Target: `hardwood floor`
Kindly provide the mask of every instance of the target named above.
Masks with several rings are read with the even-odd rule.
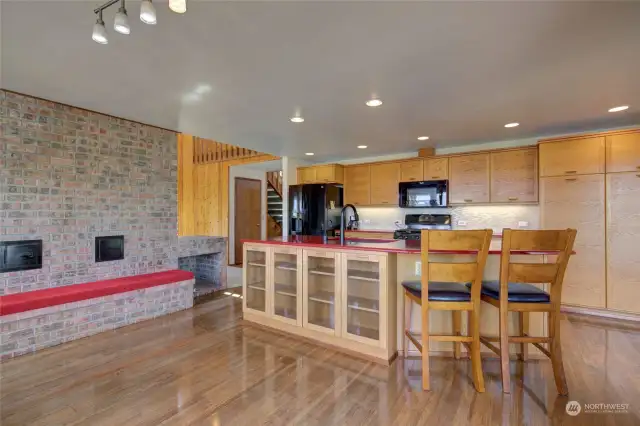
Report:
[[[421,424],[442,425],[542,425],[551,424],[582,425],[640,425],[640,328],[632,324],[621,326],[611,321],[604,322],[577,316],[563,317],[562,324],[564,361],[570,393],[568,398],[557,395],[549,361],[512,362],[512,395],[502,395],[500,381],[500,364],[497,359],[483,360],[486,394],[475,393],[471,378],[471,363],[467,360],[431,358],[431,392],[421,392],[420,361],[399,359],[388,367],[356,359],[319,346],[262,330],[241,322],[240,298],[226,297],[199,305],[193,309],[80,340],[0,364],[1,376],[0,425],[19,425],[251,425],[417,425]],[[564,412],[568,400],[584,403],[615,403],[630,404],[627,414],[596,414],[583,412],[572,418]]]

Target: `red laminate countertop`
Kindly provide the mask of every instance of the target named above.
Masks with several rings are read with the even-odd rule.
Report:
[[[358,239],[354,242],[347,238],[345,244],[341,245],[339,239],[333,239],[323,240],[323,238],[318,236],[290,236],[281,238],[264,240],[242,240],[242,243],[253,243],[275,245],[281,245],[295,247],[306,247],[318,249],[333,249],[363,251],[381,252],[403,254],[420,254],[421,250],[420,241],[396,240],[382,243],[380,242],[369,242]],[[476,253],[475,251],[465,250],[433,250],[432,253],[453,254],[472,254]],[[490,246],[489,255],[501,255],[500,242],[494,240]],[[526,251],[512,251],[513,254],[537,255],[553,254],[556,252]]]

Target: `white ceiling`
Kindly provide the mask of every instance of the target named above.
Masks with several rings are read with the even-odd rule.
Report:
[[[93,8],[101,3],[91,1],[2,1],[2,87],[12,90],[274,154],[298,156],[313,150],[318,160],[412,151],[425,144],[415,137],[429,134],[431,145],[439,147],[531,137],[640,123],[640,2],[342,2],[295,2],[189,2],[187,14],[178,16],[157,0],[158,26],[147,26],[138,21],[139,2],[127,2],[133,31],[127,37],[112,31],[114,6],[104,13],[110,40],[106,47],[92,42]],[[376,109],[363,104],[374,93],[385,102]],[[606,109],[625,103],[633,107],[626,112],[611,114]],[[306,121],[296,125],[288,121],[298,107]],[[504,123],[518,121],[522,126],[505,130]],[[370,146],[365,152],[356,148],[360,143]]]

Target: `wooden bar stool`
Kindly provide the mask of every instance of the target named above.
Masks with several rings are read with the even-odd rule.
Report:
[[[520,359],[526,360],[526,345],[530,343],[551,359],[556,386],[559,394],[566,395],[568,392],[562,359],[559,320],[562,285],[565,272],[573,247],[577,231],[573,229],[529,231],[504,229],[503,231],[499,282],[483,282],[481,299],[499,309],[499,338],[481,336],[480,341],[500,356],[503,393],[510,393],[509,343],[517,343],[521,345]],[[529,312],[548,312],[548,337],[533,337],[528,334]],[[516,263],[511,261],[511,256],[514,251],[538,252],[557,255],[556,263]],[[519,312],[519,336],[508,336],[508,312]],[[546,292],[531,284],[550,284],[550,293]],[[500,341],[499,349],[490,342]],[[543,348],[542,343],[549,343],[549,349]]]
[[[421,234],[421,281],[403,281],[405,298],[404,339],[404,352],[406,358],[409,340],[421,351],[422,365],[422,385],[424,390],[430,390],[429,371],[429,340],[454,342],[454,357],[460,358],[460,343],[464,344],[469,351],[472,363],[474,387],[479,392],[485,392],[481,362],[479,333],[480,317],[480,295],[483,273],[492,236],[492,230],[457,231],[423,230]],[[429,335],[429,313],[430,309],[452,311],[454,335]],[[421,306],[421,336],[420,340],[410,332],[412,301]],[[430,257],[430,250],[434,255],[441,251],[443,255],[455,257],[475,255],[475,261],[466,263],[442,262],[431,262]],[[468,336],[461,336],[461,311],[468,311]]]

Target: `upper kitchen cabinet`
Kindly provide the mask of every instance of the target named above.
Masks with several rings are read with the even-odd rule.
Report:
[[[605,172],[605,136],[596,136],[594,137],[577,138],[539,143],[540,177],[555,176],[595,174],[600,174]]]
[[[447,180],[449,176],[449,158],[447,157],[437,158],[436,156],[432,158],[426,158],[424,161],[424,180]]]
[[[348,166],[345,168],[344,197],[344,204],[365,205],[370,205],[371,181],[371,167],[368,163],[363,165],[358,165]]]
[[[388,163],[372,164],[370,167],[370,205],[389,205],[398,206],[398,187],[401,171],[401,163],[393,162]]]
[[[606,169],[607,173],[623,172],[636,171],[640,172],[640,130],[627,133],[614,134],[606,137]]]
[[[486,203],[490,203],[490,156],[487,152],[478,154],[464,155],[450,157],[449,162],[449,196],[450,204],[465,204]]]
[[[538,201],[538,183],[537,160],[538,152],[536,147],[531,148],[503,151],[492,152],[490,155],[491,163],[491,202],[500,203],[529,203]]]
[[[298,184],[323,183],[344,183],[344,169],[343,165],[331,164],[323,165],[297,168],[298,178]]]
[[[422,181],[424,179],[423,172],[423,159],[414,159],[416,160],[404,161],[399,163],[400,167],[400,182]]]

